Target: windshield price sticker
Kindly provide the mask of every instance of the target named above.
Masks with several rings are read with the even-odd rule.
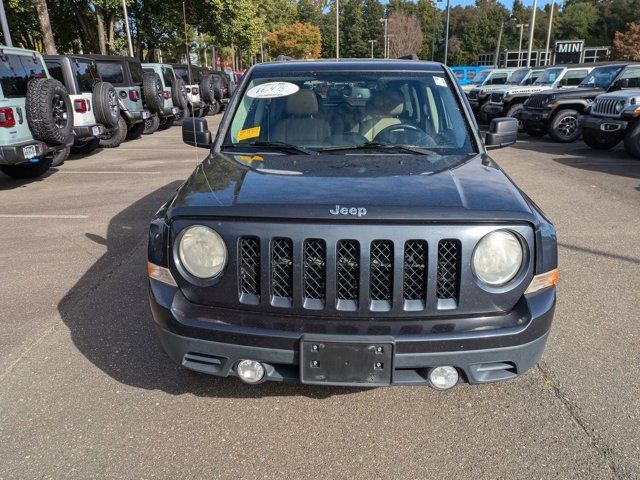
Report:
[[[246,95],[251,98],[266,99],[283,97],[291,95],[295,93],[299,90],[298,86],[292,83],[286,82],[269,82],[250,88]]]
[[[237,139],[239,141],[245,140],[247,139],[259,137],[261,128],[260,126],[255,126],[257,127],[247,128],[249,129],[244,129],[238,132]]]
[[[446,81],[444,78],[437,76],[435,76],[433,77],[436,85],[443,87],[447,87]]]

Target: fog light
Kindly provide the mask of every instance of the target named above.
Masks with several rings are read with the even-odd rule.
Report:
[[[236,367],[236,372],[240,379],[247,383],[253,384],[259,382],[264,376],[265,370],[261,363],[251,360],[241,360]]]
[[[457,384],[459,377],[457,370],[451,366],[440,366],[431,370],[429,374],[429,379],[432,386],[437,389],[444,390],[454,387]]]

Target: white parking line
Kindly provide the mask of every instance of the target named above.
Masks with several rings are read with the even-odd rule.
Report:
[[[88,218],[88,215],[59,215],[51,214],[53,215],[43,214],[0,214],[0,218],[20,218],[43,219],[84,219]]]
[[[161,172],[155,171],[151,171],[147,172],[141,171],[89,171],[67,170],[61,170],[57,173],[87,174],[121,174],[132,175],[130,174],[137,175],[155,175]]]

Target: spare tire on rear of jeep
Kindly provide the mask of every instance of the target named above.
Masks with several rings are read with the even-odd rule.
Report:
[[[97,121],[109,128],[117,127],[120,114],[120,110],[116,93],[114,86],[110,83],[106,82],[97,82],[93,88],[93,96],[94,114]]]
[[[73,123],[72,104],[66,88],[57,80],[46,78],[36,78],[29,81],[27,91],[25,105],[27,121],[34,138],[51,145],[64,145],[71,140],[73,133]]]
[[[210,74],[205,74],[202,78],[200,84],[200,93],[205,102],[209,104],[213,103],[215,100],[215,88],[213,76]]]
[[[151,113],[161,113],[164,107],[163,87],[160,76],[154,72],[144,72],[143,79],[142,90],[144,102]]]
[[[182,78],[178,78],[173,81],[172,88],[172,98],[174,106],[178,107],[182,110],[187,109],[188,105],[188,94],[186,88],[186,84]]]

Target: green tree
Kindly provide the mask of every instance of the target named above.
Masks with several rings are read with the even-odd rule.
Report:
[[[384,31],[383,24],[380,20],[384,17],[384,6],[377,0],[364,0],[362,7],[362,14],[364,25],[364,40],[375,40],[374,45],[374,58],[382,57],[384,53]]]
[[[370,56],[369,41],[365,38],[366,32],[363,15],[363,6],[361,0],[343,0],[344,7],[343,8],[340,28],[341,32],[341,41],[343,45],[341,49],[341,55],[348,58],[364,58]]]
[[[575,2],[567,5],[563,10],[558,22],[558,34],[560,38],[569,39],[584,39],[589,41],[591,32],[595,29],[598,22],[599,15],[599,11],[597,6],[591,3],[581,2]]]
[[[296,21],[298,13],[297,3],[296,0],[263,0],[257,3],[256,1],[258,14],[264,18],[264,23],[265,31],[269,32],[274,31],[286,26],[290,25]]]
[[[297,6],[297,17],[299,22],[304,23],[310,23],[315,25],[320,26],[322,22],[322,6],[319,1],[307,0],[299,0]]]

